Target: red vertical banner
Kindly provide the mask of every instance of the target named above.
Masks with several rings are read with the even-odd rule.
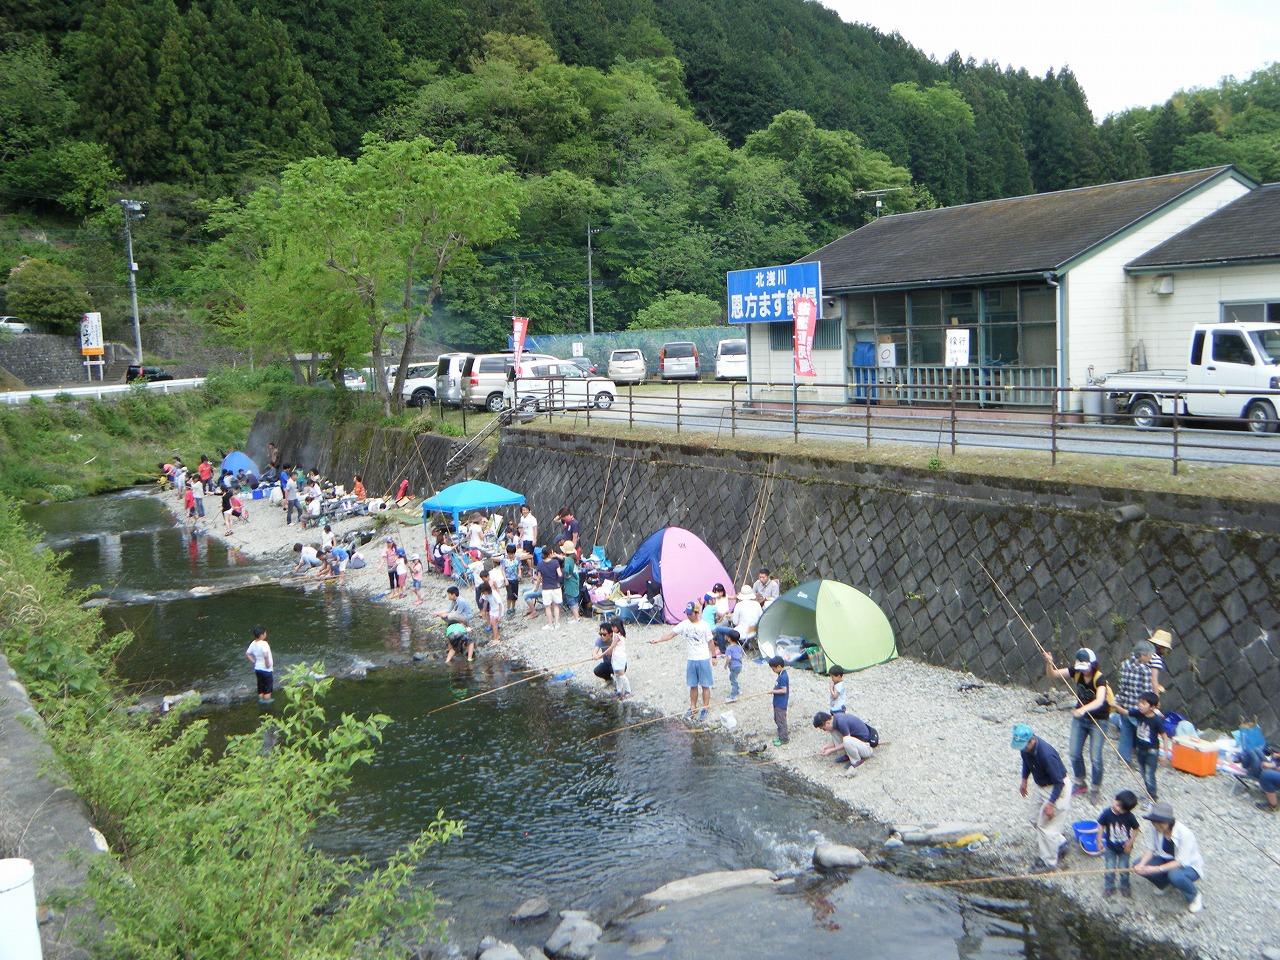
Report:
[[[817,373],[813,363],[812,353],[817,319],[816,303],[813,299],[806,297],[795,298],[793,310],[795,327],[794,338],[794,370],[797,377],[816,377]]]
[[[512,316],[513,332],[512,332],[514,356],[514,363],[518,366],[522,356],[528,327],[529,319],[525,317]]]

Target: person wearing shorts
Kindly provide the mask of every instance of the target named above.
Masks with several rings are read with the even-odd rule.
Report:
[[[710,702],[711,689],[713,685],[712,672],[712,658],[717,652],[710,629],[701,618],[698,605],[690,601],[685,607],[685,619],[661,637],[648,642],[657,644],[669,641],[680,635],[687,644],[686,680],[690,693],[690,708],[684,719],[691,720],[696,716],[700,722],[706,721]],[[699,689],[702,694],[702,708],[698,713],[698,701]]]
[[[253,663],[257,685],[257,698],[261,706],[273,703],[273,661],[272,652],[267,640],[267,631],[258,625],[252,628],[253,639],[245,652],[246,659]]]
[[[563,602],[563,571],[561,559],[549,548],[535,568],[541,579],[541,591],[547,622],[542,629],[549,630],[559,627],[560,615],[560,607]]]

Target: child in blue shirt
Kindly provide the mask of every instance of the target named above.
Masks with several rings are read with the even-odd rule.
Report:
[[[844,671],[839,665],[830,667],[829,674],[829,699],[830,703],[829,712],[833,715],[844,713],[847,709],[845,696]]]
[[[789,697],[789,678],[785,670],[785,663],[781,657],[775,656],[770,659],[769,664],[776,677],[774,688],[770,691],[773,696],[773,709],[777,735],[773,742],[775,746],[781,746],[789,743],[789,735],[787,719],[787,712]]]
[[[725,703],[732,703],[737,700],[740,692],[739,678],[743,665],[743,648],[740,641],[740,636],[737,631],[729,631],[726,635],[728,642],[725,651],[725,664],[728,670],[730,685],[730,694]]]
[[[1136,837],[1140,830],[1139,822],[1132,812],[1137,805],[1137,796],[1131,791],[1125,790],[1117,793],[1111,805],[1099,815],[1100,837],[1103,842],[1104,863],[1107,871],[1104,875],[1104,897],[1109,898],[1115,894],[1117,872],[1119,877],[1119,893],[1126,898],[1131,898],[1130,879],[1130,854]]]

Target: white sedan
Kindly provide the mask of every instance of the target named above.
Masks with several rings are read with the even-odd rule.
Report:
[[[541,411],[592,408],[605,410],[611,407],[617,394],[617,388],[613,380],[589,375],[569,360],[521,364],[519,375],[509,387],[509,397],[514,395],[514,406],[525,411]]]

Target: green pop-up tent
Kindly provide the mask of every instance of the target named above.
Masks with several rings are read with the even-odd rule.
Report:
[[[761,651],[767,653],[775,649],[779,637],[803,637],[809,646],[820,647],[828,667],[839,665],[847,672],[855,672],[898,657],[893,629],[887,617],[870,597],[850,585],[827,579],[813,579],[785,592],[766,609],[757,626],[757,640]]]

